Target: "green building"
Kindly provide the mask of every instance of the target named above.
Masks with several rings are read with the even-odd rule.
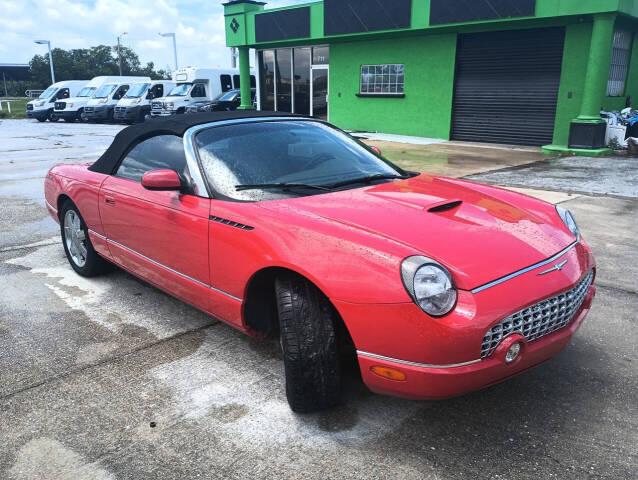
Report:
[[[255,49],[258,72],[258,108],[322,116],[343,129],[445,139],[541,146],[548,150],[593,154],[605,152],[605,125],[599,110],[621,110],[633,96],[638,103],[638,0],[326,0],[270,10],[261,1],[237,0],[224,3],[227,46],[238,48],[242,80],[249,78],[249,49]],[[246,90],[251,83],[241,81]]]

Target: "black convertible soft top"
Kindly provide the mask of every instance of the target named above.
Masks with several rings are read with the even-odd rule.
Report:
[[[89,167],[91,171],[110,175],[115,173],[121,158],[132,148],[140,142],[148,138],[159,135],[171,135],[182,136],[190,127],[213,122],[219,122],[229,120],[268,117],[298,117],[303,118],[303,116],[281,112],[246,110],[228,111],[177,115],[162,119],[155,119],[125,128],[116,135],[111,145],[99,159]]]

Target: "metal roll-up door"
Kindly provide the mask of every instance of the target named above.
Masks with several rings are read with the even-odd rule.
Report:
[[[460,35],[458,42],[451,136],[453,140],[538,146],[552,144],[564,46],[565,28],[554,28],[496,32]]]

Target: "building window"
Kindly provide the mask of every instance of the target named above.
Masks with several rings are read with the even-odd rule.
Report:
[[[633,37],[632,32],[621,30],[616,30],[614,34],[614,38],[610,72],[607,89],[607,96],[621,96],[624,94]]]
[[[393,95],[402,96],[404,93],[404,64],[389,64],[385,65],[361,65],[360,94],[365,95]]]

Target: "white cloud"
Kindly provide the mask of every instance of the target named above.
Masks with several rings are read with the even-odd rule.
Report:
[[[159,37],[158,32],[176,32],[179,62],[180,66],[195,65],[206,67],[224,67],[230,65],[230,55],[225,45],[225,37],[222,1],[166,0],[29,0],[16,2],[12,0],[0,0],[0,63],[27,63],[34,54],[46,53],[46,47],[32,43],[36,39],[51,40],[52,46],[66,49],[85,48],[101,44],[115,45],[117,36],[123,32],[129,32],[122,39],[123,44],[135,49],[143,63],[153,61],[157,68],[173,67],[172,39]],[[272,8],[301,3],[306,0],[272,0],[265,8]]]

